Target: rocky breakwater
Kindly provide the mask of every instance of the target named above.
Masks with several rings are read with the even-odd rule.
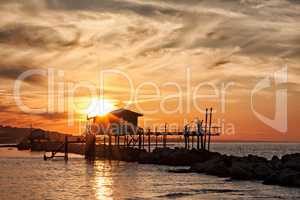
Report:
[[[137,162],[143,164],[154,164],[174,166],[190,166],[190,169],[172,170],[169,171],[174,172],[182,173],[191,172],[204,173],[221,177],[226,177],[237,180],[259,180],[266,184],[300,187],[300,154],[292,154],[283,156],[281,159],[275,156],[270,160],[266,159],[266,158],[253,155],[242,157],[223,155],[217,152],[199,151],[194,149],[192,150],[188,150],[181,148],[169,149],[171,148],[158,148],[150,152],[133,148],[118,148],[116,147],[112,148],[102,147],[97,150],[96,157],[102,159],[120,160],[130,162]]]
[[[220,155],[219,153],[213,153],[206,151],[188,150],[181,148],[169,149],[171,148],[159,148],[155,149],[151,152],[147,152],[146,150],[141,150],[134,148],[102,147],[98,147],[96,151],[96,157],[100,159],[105,159],[120,160],[130,162],[137,162],[143,164],[155,164],[175,166],[190,166],[195,163],[200,162],[204,162]]]
[[[232,179],[239,180],[261,180],[265,184],[280,185],[285,186],[300,187],[300,154],[292,154],[283,156],[280,160],[276,155],[270,160],[259,156],[249,155],[245,157],[241,157],[222,155],[217,156],[204,162],[195,163],[191,165],[190,172],[204,173],[221,177],[228,177]]]
[[[139,157],[138,162],[142,164],[158,164],[162,165],[181,166],[189,166],[195,163],[202,163],[206,161],[211,160],[220,156],[221,156],[221,154],[213,152],[193,150],[188,150],[181,148],[169,149],[171,148],[156,148],[158,149],[154,149],[151,153],[147,152],[144,152],[140,153]]]

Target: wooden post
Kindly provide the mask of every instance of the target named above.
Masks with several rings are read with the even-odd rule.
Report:
[[[189,149],[190,145],[190,128],[188,128],[187,135],[187,148],[189,151],[190,147]]]
[[[110,131],[109,133],[109,148],[111,148],[112,144],[112,136]]]
[[[188,149],[188,140],[187,142],[188,136],[187,138],[188,131],[188,127],[187,126],[189,125],[185,125],[183,131],[184,141],[185,145],[185,149]]]
[[[204,136],[203,149],[206,149],[206,142],[207,128],[207,122],[208,118],[207,120],[208,116],[208,110],[206,107],[205,120],[205,125]]]
[[[117,145],[119,149],[120,141],[120,132],[117,136]]]
[[[96,144],[96,140],[95,135],[91,134],[87,134],[86,136],[85,153],[85,158],[89,160],[93,160],[95,158]]]
[[[213,109],[211,107],[210,109],[210,113],[209,122],[208,135],[209,133],[208,138],[208,151],[210,151],[210,147],[211,137],[211,129],[212,117],[212,113]]]
[[[144,150],[144,142],[145,138],[144,135],[144,131],[142,134],[142,147]]]
[[[128,137],[127,133],[125,137],[126,139],[126,146],[127,148],[129,144],[128,143]]]
[[[193,132],[191,132],[192,140],[192,144],[191,149],[193,149],[194,140],[194,136]]]
[[[201,134],[200,138],[201,136],[201,149],[203,149],[203,145],[204,147],[203,142],[203,132],[202,131],[203,119],[199,125],[199,134]]]
[[[165,122],[165,134],[163,136],[163,148],[166,148],[166,143],[167,137],[166,139],[167,135],[166,136],[167,132],[167,125]]]
[[[139,146],[138,144],[140,151],[141,149],[142,143],[141,132],[140,130],[138,133],[138,138]]]
[[[149,128],[148,130],[148,152],[150,152],[151,148],[150,150],[151,143],[150,130]]]
[[[155,141],[156,149],[158,146],[158,137],[157,128],[155,128]]]
[[[68,159],[68,137],[69,136],[65,135],[65,142],[64,155],[64,160],[67,161]]]
[[[199,146],[200,140],[199,142],[200,138],[200,131],[198,129],[198,123],[199,123],[197,120],[197,128],[196,132],[197,136],[197,150],[201,149],[200,148],[200,144]]]
[[[196,123],[196,127],[197,131],[196,129],[197,137],[197,147],[198,151],[200,149],[199,144],[199,136],[201,139],[201,149],[203,149],[203,139],[202,128],[203,120],[200,122],[198,119]]]
[[[123,138],[123,146],[125,149],[126,143],[126,135],[124,135]]]

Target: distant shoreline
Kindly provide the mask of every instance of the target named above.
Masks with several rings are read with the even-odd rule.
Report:
[[[0,148],[4,148],[17,147],[17,144],[1,144],[0,142]]]

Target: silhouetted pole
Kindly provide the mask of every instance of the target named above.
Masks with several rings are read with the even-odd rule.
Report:
[[[112,139],[111,132],[109,132],[109,148],[111,148],[112,144]]]
[[[197,139],[199,140],[199,135],[201,139],[201,149],[203,149],[203,139],[202,128],[203,120],[200,122],[198,119],[197,122]],[[199,151],[199,142],[198,140],[198,144],[197,148]]]
[[[87,134],[86,136],[85,153],[85,158],[91,160],[93,160],[95,158],[96,142],[96,138],[94,134]]]
[[[120,141],[120,131],[117,136],[117,145],[119,149]]]
[[[150,134],[150,129],[148,129],[148,152],[150,152],[151,141]]]
[[[145,149],[144,146],[144,142],[145,138],[144,135],[144,131],[142,134],[143,138],[142,136],[142,145],[143,149]]]
[[[192,140],[192,144],[191,149],[193,149],[193,148],[194,144],[193,146],[194,142],[194,136],[193,132],[191,132]]]
[[[211,135],[211,127],[212,117],[212,113],[213,109],[211,107],[210,109],[210,113],[209,122],[209,126],[208,135],[209,133],[208,138],[208,152],[210,149]]]
[[[138,135],[139,133],[138,137],[139,147],[140,150],[142,145],[141,131],[139,130]]]
[[[126,145],[126,134],[124,134],[123,139],[123,146],[125,149]]]
[[[65,135],[65,142],[64,155],[64,160],[67,161],[68,159],[68,137],[69,136]]]
[[[167,134],[166,136],[167,132],[167,125],[165,122],[165,134],[163,136],[163,147],[166,148],[166,143],[167,137],[166,139]]]
[[[190,148],[190,127],[188,127],[187,136],[187,148],[190,149],[189,146]]]
[[[201,149],[200,148],[200,144],[199,146],[200,140],[199,142],[200,136],[200,132],[198,128],[199,122],[197,119],[197,132],[196,130],[197,138],[197,150]]]
[[[158,137],[157,128],[155,128],[155,141],[156,149],[158,146]]]
[[[206,107],[205,120],[205,125],[204,138],[203,149],[206,149],[206,142],[207,128],[207,124],[208,118],[207,120],[208,116],[208,110]]]
[[[188,132],[187,125],[185,125],[184,128],[183,132],[184,136],[185,149],[189,148],[188,147],[187,145],[188,143],[187,138]]]

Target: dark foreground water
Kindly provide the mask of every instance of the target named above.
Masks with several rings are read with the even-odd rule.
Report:
[[[131,163],[112,161],[98,161],[90,163],[86,161],[80,156],[72,156],[66,164],[63,160],[43,161],[41,153],[31,153],[27,151],[19,152],[14,149],[0,148],[0,199],[73,199],[97,199],[101,200],[110,199],[212,199],[300,199],[300,189],[275,186],[268,186],[264,185],[259,182],[247,181],[230,181],[224,178],[191,173],[189,174],[176,174],[167,172],[171,167],[166,166],[148,165],[142,165],[135,163]],[[269,154],[279,154],[285,148],[286,153],[300,151],[298,144],[288,144],[289,146],[281,144],[265,144],[264,149],[271,148]],[[220,148],[224,145],[223,151],[229,153],[229,149],[239,149],[239,145],[235,144],[218,144],[213,148]],[[254,148],[253,144],[248,144],[247,149],[252,149],[256,151],[261,147]],[[266,154],[267,150],[261,153]]]

